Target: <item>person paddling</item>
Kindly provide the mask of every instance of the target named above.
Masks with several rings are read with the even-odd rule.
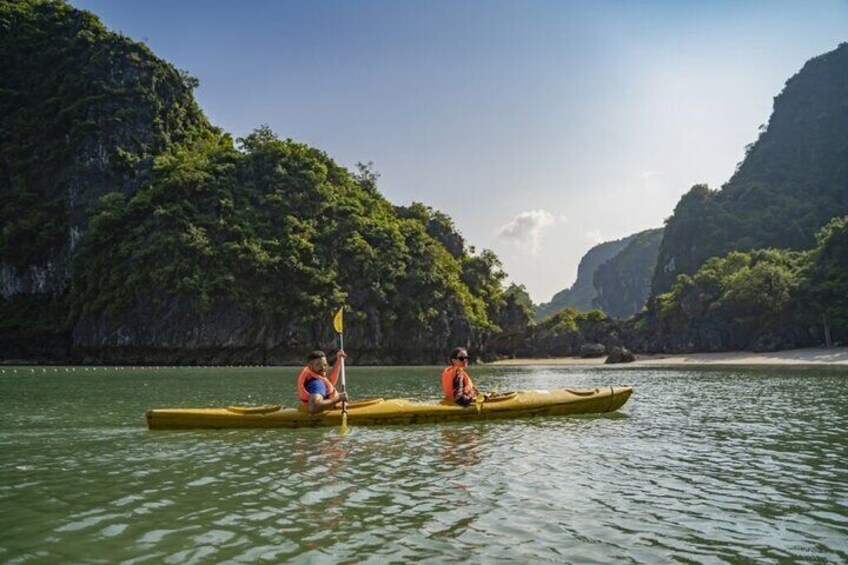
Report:
[[[343,401],[348,400],[345,392],[338,392],[335,388],[335,384],[338,379],[342,359],[347,355],[341,350],[337,353],[334,365],[329,375],[326,374],[329,366],[325,353],[317,349],[308,355],[307,364],[300,373],[297,379],[297,390],[299,399],[304,407],[313,415],[334,407]]]
[[[466,349],[461,347],[454,348],[450,355],[450,365],[443,370],[441,382],[443,391],[446,399],[452,401],[461,406],[468,406],[475,402],[479,393],[466,370],[469,361],[469,357]]]

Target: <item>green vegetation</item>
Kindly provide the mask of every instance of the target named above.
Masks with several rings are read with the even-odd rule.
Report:
[[[0,175],[3,179],[3,197],[0,201],[0,256],[10,266],[21,269],[31,265],[41,265],[69,249],[69,228],[84,227],[85,212],[111,187],[128,184],[147,169],[151,158],[173,144],[205,135],[211,128],[195,104],[190,91],[197,81],[154,57],[146,47],[106,30],[95,16],[62,3],[32,0],[0,3],[0,117]]]
[[[186,147],[180,147],[155,159],[150,183],[128,199],[117,193],[104,196],[76,255],[72,291],[73,316],[127,317],[127,312],[164,310],[174,298],[185,298],[202,313],[223,306],[233,306],[275,326],[294,319],[319,336],[329,313],[345,302],[356,313],[379,320],[381,333],[435,334],[444,311],[467,321],[471,328],[481,332],[497,330],[494,320],[500,305],[502,272],[498,260],[490,251],[472,257],[460,246],[453,255],[439,240],[429,234],[435,224],[438,236],[461,242],[449,218],[417,203],[399,214],[390,203],[319,150],[292,141],[279,139],[265,126],[240,141],[237,151],[227,136]]]
[[[582,346],[588,343],[609,343],[611,339],[616,342],[617,322],[608,318],[603,312],[593,309],[584,313],[570,306],[539,322],[529,324],[529,317],[523,326],[512,327],[512,334],[498,335],[489,343],[488,357],[530,357],[571,356],[579,354]]]
[[[0,304],[3,319],[0,340],[13,341],[33,317],[51,322],[31,326],[71,339],[70,348],[146,347],[152,350],[186,347],[214,349],[223,343],[265,360],[267,350],[299,351],[328,341],[328,314],[344,302],[367,331],[351,332],[351,343],[376,358],[391,351],[398,359],[419,360],[409,351],[444,349],[449,340],[472,345],[498,330],[497,321],[504,306],[501,265],[493,252],[468,249],[449,217],[420,204],[395,208],[379,194],[373,164],[361,165],[352,174],[318,149],[278,137],[266,126],[238,141],[210,126],[191,96],[198,81],[153,56],[146,47],[105,29],[95,16],[58,1],[30,0],[0,6],[0,177],[2,181],[0,260],[18,289]],[[53,278],[36,284],[27,273],[49,272]]]
[[[596,310],[585,312],[567,308],[536,324],[526,321],[511,328],[510,332],[496,336],[490,343],[489,357],[578,355],[582,345],[596,343],[612,346],[623,345],[642,353],[747,350],[773,350],[816,345],[824,342],[824,320],[834,342],[848,342],[848,216],[834,219],[817,233],[815,249],[807,251],[761,249],[744,252],[733,251],[722,257],[709,258],[693,275],[680,275],[670,291],[650,299],[642,312],[626,320],[615,320]]]
[[[214,131],[196,105],[191,93],[197,81],[153,56],[145,46],[106,30],[96,17],[62,2],[31,0],[0,3],[0,208],[0,267],[9,286],[0,302],[0,341],[20,343],[23,336],[35,351],[41,342],[68,341],[73,322],[68,317],[70,265],[79,235],[85,231],[89,217],[99,198],[111,191],[134,192],[146,179],[154,158],[173,145],[208,136]]]
[[[712,257],[693,275],[680,275],[670,291],[651,300],[646,312],[633,319],[634,340],[642,351],[702,351],[736,349],[771,350],[822,343],[822,314],[827,316],[834,339],[848,340],[848,221],[847,217],[832,221],[817,233],[817,247],[807,252],[771,249],[729,253],[725,257]]]
[[[720,190],[714,192],[704,185],[696,185],[681,200],[667,223],[652,287],[653,295],[669,290],[679,274],[693,274],[711,257],[723,256],[731,251],[746,251],[759,248],[810,249],[816,244],[815,233],[832,218],[848,213],[848,144],[844,133],[848,130],[848,114],[845,103],[848,97],[848,43],[843,43],[836,50],[810,60],[799,73],[788,81],[782,93],[775,98],[774,109],[767,128],[763,127],[758,140],[747,147],[745,158],[730,181]]]
[[[700,184],[683,197],[667,224],[653,283],[661,291],[640,315],[622,323],[591,307],[593,301],[613,316],[623,316],[639,307],[660,231],[654,230],[592,248],[582,260],[576,284],[537,311],[543,321],[533,324],[533,306],[523,286],[504,287],[505,274],[495,253],[468,247],[450,217],[421,203],[395,207],[378,192],[379,176],[370,162],[347,171],[318,149],[277,136],[264,126],[238,141],[210,125],[191,95],[198,81],[155,57],[146,47],[105,29],[96,17],[58,0],[0,1],[0,271],[3,295],[0,301],[0,357],[139,361],[270,362],[299,358],[304,350],[331,344],[330,313],[346,303],[353,321],[347,342],[365,362],[436,362],[451,346],[463,344],[486,356],[575,355],[585,343],[624,344],[638,351],[682,351],[788,347],[821,342],[825,321],[835,341],[848,341],[848,218],[830,219],[848,213],[848,111],[848,44],[807,64],[776,100],[774,115],[728,185],[718,192]]]
[[[615,324],[604,313],[594,309],[582,312],[570,307],[562,310],[534,326],[530,330],[526,347],[528,356],[534,357],[546,355],[565,356],[578,354],[582,345],[587,343],[606,342]]]
[[[503,357],[515,357],[526,349],[527,332],[534,322],[535,308],[524,286],[513,284],[502,295],[503,304],[498,313],[497,321],[500,331],[490,337],[484,345],[481,352],[486,358]]]
[[[722,258],[712,257],[693,276],[681,275],[670,293],[663,294],[657,298],[661,313],[665,317],[681,314],[704,314],[710,310],[717,311],[725,309],[735,317],[756,317],[756,321],[765,322],[783,312],[798,286],[801,254],[795,252],[776,250],[757,250],[748,253],[733,252]]]
[[[809,301],[811,311],[822,313],[827,319],[833,339],[848,344],[848,216],[841,218],[835,218],[824,227],[817,235],[818,246],[810,253],[809,260],[801,290],[803,294]]]
[[[514,314],[513,318],[515,322],[511,324],[505,321],[499,325],[506,326],[520,324],[525,325],[534,318],[534,306],[524,285],[511,284],[509,288],[504,293],[505,308],[501,312],[502,316],[508,313],[508,308],[514,309]]]

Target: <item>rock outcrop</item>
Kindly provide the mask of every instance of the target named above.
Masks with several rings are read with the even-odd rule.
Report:
[[[709,257],[723,256],[731,251],[745,251],[757,248],[808,249],[815,246],[815,232],[834,217],[848,213],[848,144],[848,43],[843,43],[835,50],[808,61],[798,73],[787,81],[784,90],[774,99],[774,108],[767,127],[762,128],[759,138],[746,148],[745,157],[730,180],[719,190],[711,190],[703,185],[696,185],[680,201],[667,222],[652,283],[652,296],[667,291],[680,274],[693,274]]]
[[[605,364],[617,364],[634,362],[636,359],[635,355],[629,350],[623,347],[613,347],[610,351],[605,361]]]

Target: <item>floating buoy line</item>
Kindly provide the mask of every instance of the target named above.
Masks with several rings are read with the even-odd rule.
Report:
[[[30,374],[34,374],[40,371],[43,374],[50,372],[57,373],[63,372],[68,373],[76,372],[78,369],[82,372],[110,371],[146,371],[188,369],[231,369],[254,368],[268,368],[273,366],[263,365],[201,365],[179,366],[143,366],[75,366],[29,367]],[[25,373],[28,367],[11,367],[7,368],[0,368],[0,374],[12,374]]]

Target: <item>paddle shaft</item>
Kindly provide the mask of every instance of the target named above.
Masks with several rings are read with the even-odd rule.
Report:
[[[341,360],[340,373],[341,371],[341,388],[344,393],[346,393],[345,366],[345,361],[343,357]],[[339,333],[339,337],[340,351],[344,351],[343,334]],[[347,414],[346,405],[346,400],[342,400],[342,409],[343,413]]]

